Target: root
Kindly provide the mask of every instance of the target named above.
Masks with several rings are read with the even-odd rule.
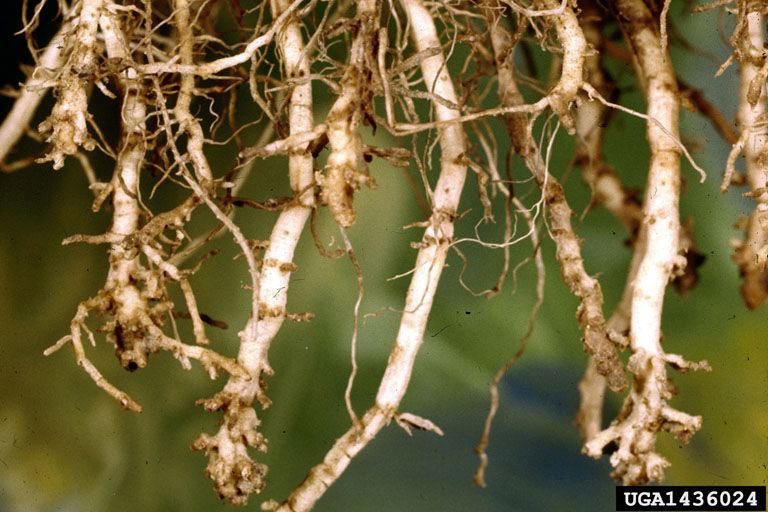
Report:
[[[433,198],[433,210],[424,233],[414,268],[397,337],[379,387],[374,406],[338,440],[325,456],[324,461],[313,468],[306,478],[276,510],[280,512],[301,512],[309,510],[346,468],[352,460],[398,412],[398,406],[406,391],[417,353],[422,343],[428,317],[453,233],[453,222],[466,174],[466,167],[457,162],[465,150],[464,135],[459,124],[449,123],[438,131],[438,138],[442,151],[442,166]],[[411,27],[413,41],[419,52],[439,45],[434,22],[431,16],[420,0],[402,0],[402,5],[407,14]],[[420,63],[424,82],[438,95],[455,103],[456,98],[452,82],[446,71],[443,56],[438,54],[425,59]],[[436,102],[433,109],[438,120],[447,121],[458,117],[459,113]]]
[[[204,450],[209,459],[205,474],[214,481],[214,487],[220,497],[228,499],[233,505],[246,504],[250,494],[260,492],[264,486],[267,467],[251,459],[246,448],[250,446],[266,452],[266,439],[256,430],[260,422],[252,405],[255,399],[265,408],[271,403],[265,393],[264,377],[274,373],[268,362],[268,349],[287,315],[285,309],[291,273],[297,268],[292,262],[295,249],[304,226],[314,206],[312,156],[308,149],[293,153],[289,159],[289,180],[297,201],[284,209],[276,221],[266,248],[260,273],[253,278],[258,287],[253,290],[254,307],[251,317],[240,334],[241,342],[238,360],[252,378],[246,379],[232,376],[222,391],[212,398],[198,402],[210,411],[223,410],[224,416],[217,433],[213,436],[203,433],[192,445],[193,450]],[[284,74],[289,78],[306,75],[309,68],[301,28],[297,22],[290,20],[276,38],[283,57]],[[300,133],[311,132],[313,128],[311,84],[296,86],[290,96],[289,125],[291,136]],[[273,14],[279,19],[284,19],[297,3],[290,4],[284,0],[273,0],[272,5]],[[251,251],[246,247],[246,255],[252,255]]]
[[[80,4],[77,27],[73,36],[66,39],[73,45],[66,63],[60,73],[56,86],[56,94],[58,100],[49,117],[39,125],[38,130],[41,134],[48,133],[47,139],[53,146],[46,156],[37,160],[38,164],[52,160],[54,170],[63,167],[65,156],[75,154],[80,146],[89,151],[95,148],[96,142],[89,134],[87,125],[91,117],[88,108],[87,85],[95,71],[97,44],[96,36],[104,5],[104,0],[83,0]]]
[[[756,204],[746,223],[745,241],[735,240],[731,242],[735,250],[733,258],[738,265],[743,279],[741,290],[746,305],[753,310],[759,308],[768,297],[768,157],[768,124],[765,119],[767,100],[765,89],[766,74],[768,59],[761,66],[754,56],[764,44],[763,27],[765,18],[755,4],[740,0],[737,4],[739,22],[732,38],[735,54],[739,62],[740,84],[738,109],[736,119],[741,133],[728,158],[721,190],[726,191],[735,172],[735,162],[740,154],[744,156],[747,182],[750,188],[749,196],[754,198]]]
[[[630,49],[635,54],[640,81],[644,84],[648,111],[647,137],[651,148],[651,159],[643,211],[644,221],[635,250],[637,264],[631,292],[630,337],[631,358],[627,367],[634,376],[632,389],[619,415],[610,427],[594,435],[595,413],[600,384],[593,379],[582,382],[583,390],[595,393],[591,399],[583,397],[581,418],[582,433],[585,438],[584,452],[593,457],[600,457],[611,442],[619,448],[609,459],[615,469],[613,476],[627,486],[664,480],[664,470],[669,464],[655,449],[656,437],[661,430],[666,430],[685,443],[701,427],[701,419],[672,409],[666,403],[674,395],[666,377],[666,363],[681,360],[680,356],[666,355],[661,347],[661,317],[664,292],[667,284],[687,263],[678,253],[680,230],[678,206],[680,162],[677,140],[678,102],[675,77],[668,56],[663,53],[653,19],[644,3],[637,0],[622,0],[616,4],[617,16]],[[706,362],[696,364],[682,363],[686,368],[708,369]]]
[[[596,434],[584,444],[584,453],[598,459],[614,444],[617,448],[610,457],[611,464],[615,469],[612,476],[624,485],[639,485],[664,481],[664,470],[670,463],[655,451],[656,436],[661,431],[669,432],[685,444],[702,425],[701,416],[692,416],[669,407],[666,402],[673,396],[673,389],[667,380],[665,364],[682,360],[679,356],[669,354],[661,356],[647,354],[642,348],[632,354],[628,367],[635,376],[632,389],[616,419],[608,428]],[[706,362],[685,365],[697,369],[710,369]]]
[[[610,388],[617,391],[626,387],[627,382],[622,363],[606,329],[602,309],[603,298],[599,283],[586,273],[580,251],[580,242],[573,231],[570,220],[572,212],[566,201],[562,187],[556,179],[549,174],[546,164],[532,136],[532,121],[521,114],[512,114],[504,119],[515,151],[522,157],[542,191],[543,198],[548,208],[552,237],[557,247],[556,255],[561,265],[562,276],[567,286],[580,300],[577,316],[580,327],[584,332],[583,342],[587,353],[596,357],[599,373],[607,377]],[[507,105],[519,105],[524,102],[514,79],[509,58],[511,38],[498,21],[491,21],[491,39],[499,73],[500,98]],[[581,57],[574,55],[568,58],[573,69],[562,74],[558,87],[558,101],[567,105],[562,95],[566,93],[574,96],[581,85],[580,74],[575,68],[581,69],[581,61],[586,44],[573,43],[575,27],[570,23],[565,27],[560,28],[561,39],[569,38],[570,45],[564,49],[565,53],[582,51]],[[561,120],[571,114],[562,112]]]
[[[485,476],[485,470],[488,464],[487,448],[490,438],[491,426],[499,407],[499,397],[498,386],[504,376],[523,354],[534,329],[536,316],[544,298],[545,269],[542,257],[539,238],[534,224],[534,220],[518,201],[518,207],[524,215],[531,229],[533,250],[537,276],[536,289],[537,298],[530,312],[528,329],[522,339],[518,350],[496,373],[489,388],[490,402],[490,409],[486,417],[481,438],[474,450],[480,459],[480,464],[473,478],[473,484],[482,487],[486,487]]]

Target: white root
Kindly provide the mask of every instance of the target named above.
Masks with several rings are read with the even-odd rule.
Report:
[[[621,13],[619,20],[630,48],[636,56],[638,73],[644,86],[648,112],[647,138],[651,149],[651,157],[643,209],[643,222],[636,250],[642,251],[632,290],[630,326],[630,347],[633,352],[627,367],[634,376],[633,386],[618,416],[610,426],[585,443],[584,452],[593,457],[599,458],[608,444],[614,443],[618,448],[611,456],[610,460],[615,469],[613,476],[626,486],[664,480],[664,470],[670,463],[655,450],[656,437],[661,430],[666,430],[685,442],[701,427],[701,418],[673,410],[666,403],[673,395],[673,390],[667,380],[666,369],[668,358],[661,346],[661,319],[664,295],[667,284],[685,265],[685,260],[678,252],[680,226],[678,204],[680,189],[680,153],[677,144],[679,99],[674,71],[668,56],[662,53],[658,32],[652,28],[650,12],[641,0],[620,0],[616,7]],[[708,368],[705,361],[694,367]]]
[[[45,157],[41,158],[38,162],[52,161],[54,169],[63,168],[65,156],[75,154],[80,146],[91,151],[95,146],[95,140],[89,135],[87,123],[89,119],[87,85],[95,71],[96,57],[98,43],[96,37],[105,0],[82,0],[76,31],[69,36],[73,45],[73,49],[57,81],[56,88],[59,96],[51,114],[37,129],[42,133],[50,132],[47,139],[53,146]]]
[[[312,469],[302,484],[293,491],[286,501],[276,509],[280,512],[304,512],[310,510],[327,489],[343,472],[356,454],[360,452],[397,413],[399,404],[406,392],[417,353],[422,343],[428,317],[453,234],[453,222],[466,175],[466,167],[457,162],[466,149],[464,134],[459,123],[449,123],[458,117],[459,113],[435,102],[435,116],[438,121],[446,123],[437,132],[442,152],[440,177],[435,188],[432,214],[424,234],[407,295],[399,330],[373,406],[362,417],[358,425],[354,425],[338,439],[326,455],[324,461]],[[411,25],[412,38],[418,51],[438,46],[439,42],[432,17],[420,0],[400,0]],[[434,93],[455,103],[457,98],[442,55],[438,54],[424,59],[420,64],[424,82]]]
[[[15,145],[19,140],[28,126],[38,106],[50,87],[50,75],[57,73],[64,63],[66,56],[65,39],[72,27],[71,22],[64,22],[49,43],[39,60],[39,64],[22,87],[20,95],[16,100],[11,110],[0,125],[0,162],[4,162]]]
[[[293,255],[303,229],[314,205],[314,196],[311,189],[314,180],[312,155],[306,150],[292,154],[289,159],[289,174],[291,187],[299,202],[282,211],[273,227],[258,278],[258,290],[254,290],[255,302],[251,317],[240,334],[241,343],[237,361],[250,373],[251,379],[232,377],[221,392],[209,399],[200,401],[208,410],[223,410],[224,416],[217,433],[213,436],[203,433],[192,445],[194,449],[204,450],[209,458],[206,474],[214,480],[214,487],[221,497],[227,498],[233,505],[245,504],[250,494],[260,492],[265,484],[266,466],[253,460],[247,450],[249,445],[265,452],[266,440],[256,430],[260,422],[252,405],[255,399],[265,408],[270,403],[264,392],[262,378],[273,373],[268,361],[268,349],[286,317],[286,304],[291,272],[295,270]],[[276,37],[282,56],[286,79],[307,75],[309,68],[301,28],[298,22],[290,20]],[[291,94],[289,110],[290,135],[310,132],[313,128],[312,85],[307,83],[295,86]],[[272,0],[271,6],[273,13],[281,17],[296,7],[285,0]]]
[[[736,118],[741,135],[730,154],[728,159],[722,190],[727,189],[734,171],[735,161],[739,154],[743,154],[747,180],[750,190],[748,195],[754,198],[756,204],[746,223],[745,240],[731,242],[736,249],[734,256],[744,280],[741,289],[745,303],[752,309],[757,309],[768,297],[768,162],[765,157],[768,146],[768,123],[766,106],[767,102],[764,71],[768,65],[768,59],[761,68],[753,56],[755,52],[762,52],[765,39],[763,29],[765,16],[756,10],[750,12],[749,5],[756,9],[758,5],[739,1],[739,16],[746,19],[746,32],[738,41],[739,69],[740,79],[739,102]]]

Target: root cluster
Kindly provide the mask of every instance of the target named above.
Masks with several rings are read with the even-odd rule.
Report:
[[[220,496],[239,506],[265,487],[268,467],[254,459],[253,450],[267,451],[256,410],[271,404],[266,392],[269,347],[285,319],[308,322],[313,314],[286,311],[295,249],[309,221],[321,257],[349,256],[357,272],[360,298],[356,307],[350,383],[346,398],[352,424],[285,502],[264,504],[281,511],[308,511],[375,435],[394,418],[400,426],[443,432],[429,420],[400,411],[448,253],[469,242],[505,252],[504,267],[487,297],[500,294],[510,266],[510,246],[528,239],[539,278],[537,310],[544,296],[540,236],[552,237],[563,282],[579,301],[575,315],[588,361],[577,420],[587,455],[598,458],[612,451],[613,476],[627,485],[662,481],[668,462],[656,449],[657,434],[667,431],[686,443],[701,426],[702,419],[672,408],[668,370],[710,369],[705,360],[694,364],[661,348],[662,305],[669,282],[685,295],[696,282],[697,253],[690,221],[680,222],[681,160],[685,158],[705,177],[679,138],[678,121],[680,106],[700,111],[733,145],[721,188],[746,183],[756,207],[744,221],[745,239],[733,241],[745,303],[755,310],[768,296],[768,138],[766,111],[765,7],[759,2],[736,0],[705,5],[696,10],[725,9],[738,20],[730,41],[734,53],[721,70],[736,64],[741,81],[736,132],[704,95],[681,82],[670,58],[669,1],[495,0],[428,2],[421,0],[271,0],[267,2],[58,0],[60,29],[44,50],[37,50],[36,32],[45,0],[23,27],[36,63],[0,131],[0,161],[7,172],[22,168],[31,160],[11,153],[48,90],[56,102],[32,136],[47,146],[34,160],[61,170],[73,156],[84,166],[94,195],[93,210],[107,209],[113,220],[107,233],[71,235],[64,243],[105,244],[109,271],[103,288],[79,304],[68,331],[46,354],[71,344],[78,364],[124,408],[141,412],[139,403],[109,383],[86,356],[84,336],[95,346],[97,333],[104,333],[123,369],[144,369],[153,354],[167,350],[187,368],[197,359],[212,379],[223,371],[228,379],[221,392],[197,403],[222,417],[216,434],[203,433],[191,446],[209,456],[205,471]],[[418,192],[424,215],[410,226],[423,229],[392,349],[375,401],[358,419],[349,400],[364,272],[353,251],[358,208],[357,191],[377,186],[368,163],[375,157],[403,170]],[[561,129],[577,140],[573,163],[593,193],[591,207],[605,207],[625,227],[632,258],[622,299],[607,316],[600,281],[587,271],[572,209],[549,154]],[[195,272],[216,262],[208,245],[226,232],[240,251],[251,296],[251,313],[240,330],[237,358],[222,356],[211,343],[206,329],[226,326],[202,313],[193,285]],[[624,114],[644,118],[650,156],[643,199],[623,183],[616,163],[603,160],[603,137],[611,120]],[[455,225],[463,216],[460,200],[467,176],[477,179],[477,204],[485,223],[494,221],[495,204],[503,203],[505,234],[502,241],[454,238]],[[287,159],[288,197],[246,197],[239,192],[250,171],[282,160]],[[624,107],[606,64],[610,58],[631,63],[646,109],[639,113]],[[520,352],[496,376],[491,387],[491,409],[478,450],[482,463],[474,482],[483,486],[492,420],[498,405],[498,383]],[[273,212],[274,223],[265,239],[236,222],[236,209],[245,207]],[[314,220],[325,208],[338,225],[344,245],[331,251],[319,240]],[[93,109],[97,100],[118,105],[119,141],[111,144]],[[617,394],[629,389],[619,416],[603,429],[602,405],[606,387]],[[111,178],[100,182],[89,163],[94,150],[114,160]],[[232,168],[212,164],[208,157],[214,144],[232,148]],[[366,130],[386,130],[398,144],[372,146],[363,142]],[[193,215],[215,220],[215,229],[201,233],[188,232]],[[256,106],[257,118],[244,119],[235,108],[244,95]],[[191,321],[193,340],[182,341],[176,321]],[[171,208],[158,209],[154,197],[184,197]],[[318,108],[317,93],[331,101],[326,115]],[[745,177],[734,169],[739,156],[744,156]],[[531,54],[538,48],[548,55],[535,62]],[[177,288],[184,303],[171,300]],[[222,22],[234,28],[220,33]]]

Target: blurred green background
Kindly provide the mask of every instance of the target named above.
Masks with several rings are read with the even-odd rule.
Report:
[[[109,212],[90,213],[91,194],[78,163],[71,159],[61,172],[41,164],[0,177],[0,511],[195,511],[227,509],[203,474],[205,456],[188,448],[201,431],[214,433],[219,416],[205,412],[193,402],[216,392],[225,380],[210,381],[198,364],[186,372],[166,353],[152,356],[148,367],[131,375],[120,368],[104,338],[86,353],[107,378],[145,406],[143,415],[124,412],[77,367],[69,347],[46,359],[41,352],[66,333],[77,304],[102,287],[107,268],[104,247],[59,245],[63,238],[76,233],[101,233],[109,226]],[[546,297],[527,351],[502,382],[500,410],[492,429],[486,490],[470,485],[478,461],[474,452],[488,407],[487,387],[495,371],[518,347],[534,297],[534,277],[530,264],[521,270],[516,294],[509,279],[501,295],[491,300],[471,295],[458,284],[461,260],[451,253],[410,386],[400,410],[429,418],[443,429],[445,437],[418,431],[410,438],[394,424],[382,431],[319,502],[315,510],[418,511],[487,511],[614,510],[614,485],[607,460],[594,461],[580,454],[580,440],[572,419],[578,405],[577,385],[586,362],[574,314],[576,302],[562,283],[550,240],[543,244],[547,265]],[[766,309],[747,312],[738,293],[739,279],[726,241],[741,234],[731,225],[753,205],[735,189],[723,196],[717,190],[728,147],[704,119],[683,111],[681,131],[709,176],[704,185],[686,162],[683,216],[693,216],[696,242],[706,257],[697,287],[684,299],[669,289],[664,314],[665,351],[711,362],[713,372],[672,376],[680,391],[672,406],[704,417],[703,428],[685,448],[666,434],[659,435],[659,450],[673,463],[666,483],[694,485],[766,484],[768,456],[768,345]],[[284,324],[269,355],[276,374],[268,381],[273,407],[258,412],[270,451],[256,456],[270,467],[267,488],[245,508],[258,511],[261,499],[283,500],[349,425],[343,395],[349,370],[349,347],[357,285],[349,259],[327,260],[318,255],[307,230],[298,250],[288,305],[290,312],[314,311],[310,324]],[[365,275],[363,314],[402,306],[408,279],[386,280],[410,269],[416,253],[409,245],[421,232],[402,227],[423,218],[401,171],[375,160],[371,168],[380,188],[357,194],[358,223],[348,231]],[[215,349],[236,355],[237,332],[247,320],[249,293],[240,286],[248,281],[244,261],[231,259],[237,251],[225,236],[212,243],[223,251],[191,279],[202,311],[231,325],[227,332],[208,327]],[[679,74],[732,117],[737,83],[733,69],[716,79],[711,76],[729,52],[717,37],[717,13],[688,16],[685,4],[673,4],[672,13],[684,37],[715,55],[713,59],[673,49],[672,56]],[[609,314],[622,292],[629,256],[622,227],[602,210],[591,211],[577,227],[588,272],[599,275]],[[360,370],[353,397],[358,414],[370,407],[400,319],[396,313],[384,312],[361,323],[358,350]],[[630,186],[642,187],[648,159],[643,120],[616,114],[607,140],[606,157]],[[466,243],[460,247],[470,261],[463,280],[477,291],[494,286],[503,254]],[[560,132],[551,170],[563,180],[573,209],[581,214],[590,197],[577,172],[566,173],[573,142]],[[263,199],[285,193],[285,160],[273,159],[254,170],[243,195]],[[19,28],[18,17],[8,16],[4,30],[6,82],[16,84],[19,38],[9,35]],[[235,217],[249,238],[266,238],[275,215],[245,211]],[[481,214],[474,183],[468,183],[460,210],[473,209],[457,226],[457,236],[470,236]],[[230,148],[213,148],[209,156],[225,169],[235,162]],[[501,209],[497,209],[498,224],[479,228],[485,238],[498,241],[503,232]],[[324,241],[340,237],[325,211],[318,224]],[[108,160],[93,156],[99,178],[108,179],[112,169]],[[622,94],[620,103],[644,110],[637,92]],[[513,264],[531,254],[529,242],[513,247]],[[631,70],[613,69],[620,85],[631,86]],[[622,397],[610,396],[606,418],[615,413]],[[201,229],[212,224],[198,211],[193,222]],[[379,132],[376,143],[390,146],[400,144]],[[525,175],[520,160],[514,160],[516,176]]]

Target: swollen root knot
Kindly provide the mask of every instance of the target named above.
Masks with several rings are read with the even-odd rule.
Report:
[[[209,459],[204,474],[214,481],[214,488],[220,498],[229,500],[232,505],[246,505],[250,494],[258,493],[264,488],[266,475],[268,470],[267,466],[252,460],[248,453],[249,446],[265,452],[267,448],[267,440],[256,430],[260,423],[253,408],[244,404],[234,396],[228,393],[220,393],[211,399],[199,401],[208,411],[223,410],[224,416],[220,423],[219,431],[213,437],[203,432],[191,445],[192,450],[204,450]]]
[[[37,160],[38,163],[53,161],[53,168],[58,170],[63,167],[65,157],[76,153],[81,145],[89,152],[97,146],[95,140],[90,137],[87,130],[87,123],[90,116],[87,112],[87,97],[84,89],[78,86],[75,77],[68,77],[68,86],[62,88],[62,99],[54,107],[50,116],[38,126],[39,133],[49,133],[46,139],[52,146],[46,156]]]
[[[250,494],[259,493],[265,485],[265,479],[268,468],[262,464],[255,462],[233,445],[227,448],[223,447],[218,435],[213,437],[203,433],[192,445],[193,450],[205,450],[209,460],[204,473],[214,481],[214,489],[220,498],[229,500],[232,505],[246,505]]]
[[[663,482],[665,469],[670,463],[656,451],[657,435],[663,431],[668,432],[684,443],[688,443],[693,435],[701,428],[702,420],[701,416],[693,416],[670,407],[666,402],[673,397],[674,391],[666,376],[665,365],[669,364],[682,371],[692,370],[709,370],[709,365],[704,361],[695,363],[686,361],[674,354],[650,355],[641,350],[631,356],[627,367],[635,376],[633,387],[618,416],[609,427],[596,435],[585,443],[582,451],[591,457],[598,458],[608,451],[613,451],[609,461],[615,469],[611,476],[625,485],[642,485],[652,482]]]

